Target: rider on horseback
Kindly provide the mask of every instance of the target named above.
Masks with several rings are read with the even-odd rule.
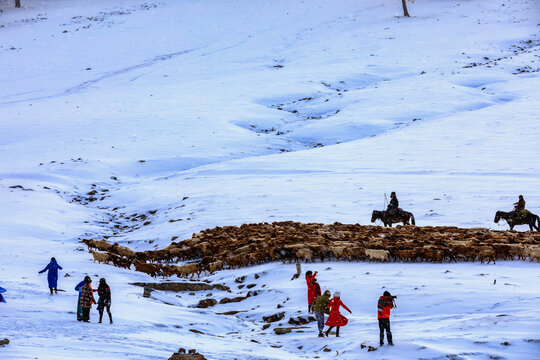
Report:
[[[517,217],[519,218],[522,217],[526,217],[529,212],[529,211],[525,209],[525,201],[523,197],[523,195],[519,195],[519,199],[518,202],[514,203],[514,213],[515,211]]]
[[[399,202],[398,200],[395,192],[392,192],[390,196],[391,199],[390,202],[387,207],[387,210],[390,216],[398,215],[399,213]]]

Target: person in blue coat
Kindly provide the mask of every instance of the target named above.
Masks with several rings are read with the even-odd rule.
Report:
[[[2,293],[6,292],[6,288],[5,290],[4,288],[0,287],[0,303],[6,303],[6,301],[2,294]]]
[[[57,294],[57,286],[58,274],[58,270],[62,270],[62,267],[57,263],[55,258],[53,257],[52,257],[50,262],[43,270],[39,271],[40,274],[46,271],[48,271],[48,280],[50,292],[51,295],[53,295],[53,289],[56,294]]]
[[[88,276],[87,277],[86,275],[85,280],[83,280],[76,285],[75,290],[78,291],[79,295],[78,294],[77,313],[77,319],[78,321],[82,321],[83,319],[83,312],[82,307],[80,302],[81,298],[81,290],[85,283],[85,281]]]

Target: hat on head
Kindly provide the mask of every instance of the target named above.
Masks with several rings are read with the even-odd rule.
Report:
[[[386,291],[383,293],[383,296],[391,296],[390,292]]]
[[[337,291],[335,292],[334,293],[334,297],[340,297],[341,296],[341,292]]]
[[[91,278],[89,276],[85,276],[84,281],[88,283],[92,282]]]

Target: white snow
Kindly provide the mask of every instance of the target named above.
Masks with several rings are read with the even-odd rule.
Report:
[[[271,264],[220,272],[203,278],[231,286],[233,294],[211,290],[215,299],[247,294],[233,280],[243,274],[261,293],[244,301],[202,309],[188,307],[207,297],[207,291],[192,295],[153,291],[151,298],[142,298],[142,289],[129,283],[150,280],[147,275],[94,263],[79,238],[113,236],[109,239],[139,250],[165,247],[174,235],[184,240],[200,230],[217,226],[278,221],[369,223],[371,211],[384,207],[384,193],[396,190],[402,207],[414,213],[418,225],[448,225],[508,229],[492,222],[496,210],[508,210],[522,193],[531,212],[540,214],[540,124],[540,38],[540,0],[417,1],[409,4],[410,19],[401,16],[401,1],[253,0],[143,1],[21,0],[23,7],[15,10],[11,0],[0,1],[0,287],[6,288],[6,304],[0,304],[0,338],[9,337],[11,344],[0,349],[0,359],[166,359],[180,347],[197,349],[209,359],[415,358],[430,359],[540,359],[540,295],[538,263],[515,261],[495,264],[407,264],[317,263],[302,266],[317,271],[323,289],[339,290],[353,313],[340,338],[317,339],[314,322],[305,332],[276,336],[272,328],[262,331],[262,317],[285,310],[284,327],[290,316],[306,315],[305,281],[290,281],[295,265]],[[106,277],[112,288],[114,324],[82,324],[75,321],[76,293],[73,288],[85,276]],[[367,352],[359,344],[378,345],[375,305],[384,287],[400,297],[391,318],[396,347]],[[58,296],[49,297],[46,276],[37,274],[53,255],[61,265]],[[113,225],[126,225],[126,215],[147,213],[149,225],[118,231]],[[71,200],[97,188],[98,200],[85,205]],[[216,314],[232,310],[247,310],[233,316]]]

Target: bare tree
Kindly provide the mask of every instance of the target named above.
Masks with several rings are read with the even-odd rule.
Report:
[[[16,8],[20,8],[21,6],[20,0],[15,0],[15,6]]]
[[[411,15],[409,15],[406,3],[406,0],[402,0],[403,12],[405,17],[409,17]],[[413,2],[415,0],[411,1]],[[412,0],[408,0],[410,1]]]

